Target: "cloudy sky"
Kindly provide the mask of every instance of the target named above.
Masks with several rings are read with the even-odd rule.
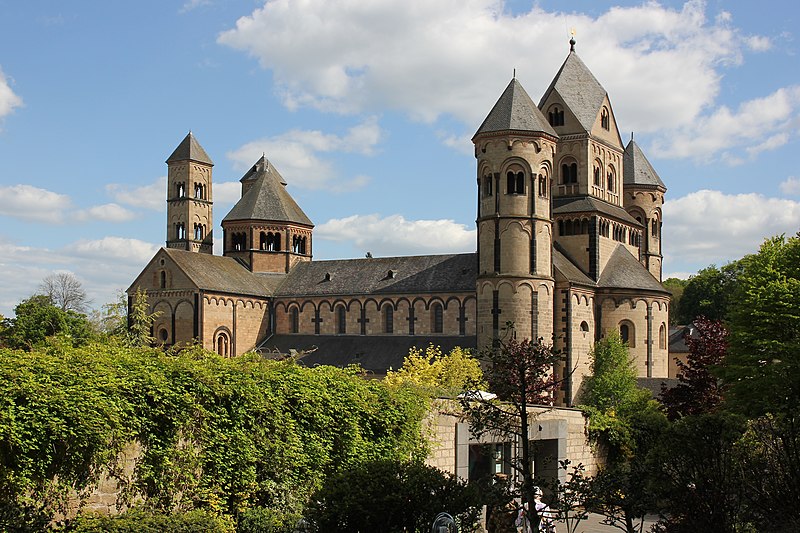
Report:
[[[794,1],[672,1],[666,2],[431,0],[155,0],[132,2],[69,2],[0,0],[0,314],[7,315],[52,272],[69,271],[81,280],[98,308],[127,286],[165,239],[165,160],[190,129],[214,161],[214,208],[217,225],[238,197],[240,177],[264,152],[286,179],[291,193],[315,223],[314,259],[474,251],[475,165],[470,138],[512,77],[512,72],[537,101],[566,57],[570,29],[575,27],[578,53],[609,93],[623,139],[634,134],[669,189],[664,210],[665,276],[686,276],[712,263],[720,265],[756,250],[763,237],[800,230],[800,44],[798,40],[800,9]]]

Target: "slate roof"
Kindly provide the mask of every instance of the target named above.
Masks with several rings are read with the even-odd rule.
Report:
[[[234,220],[259,220],[294,223],[313,227],[313,223],[286,190],[286,183],[281,176],[263,155],[259,160],[243,177],[240,181],[254,181],[250,187],[224,218],[222,222]]]
[[[576,117],[585,131],[591,131],[607,93],[598,81],[574,51],[571,51],[540,101],[539,107],[543,107],[553,89],[557,92],[565,104]]]
[[[477,278],[477,253],[468,254],[438,255],[315,261],[296,264],[276,293],[279,297],[366,294],[391,294],[445,292],[474,292]],[[394,273],[391,278],[390,271]]]
[[[624,222],[637,226],[642,224],[620,207],[590,196],[578,196],[576,197],[558,197],[553,199],[553,214],[586,213],[599,212]]]
[[[657,378],[637,377],[636,381],[639,388],[643,388],[649,390],[654,398],[660,398],[662,393],[662,385],[666,387],[667,390],[674,388],[680,383],[676,378]]]
[[[375,374],[385,375],[388,369],[398,370],[401,366],[411,347],[423,349],[430,344],[440,346],[443,352],[449,352],[453,347],[476,348],[476,335],[462,336],[421,335],[417,336],[403,335],[364,336],[356,335],[273,335],[259,346],[262,352],[277,352],[287,354],[292,350],[308,350],[316,347],[316,350],[297,359],[306,366],[329,365],[342,367],[353,364],[359,364],[365,369]]]
[[[286,274],[254,274],[233,258],[166,248],[161,248],[189,278],[195,284],[201,289],[227,293],[232,293],[264,297],[272,295]]]
[[[544,132],[556,137],[556,133],[519,82],[514,77],[504,91],[477,131],[475,136],[483,133],[513,130],[517,131]]]
[[[590,278],[566,256],[558,243],[554,243],[552,260],[554,268],[571,283],[592,287],[596,287],[596,283]]]
[[[630,185],[650,187],[656,187],[666,192],[666,187],[636,142],[632,138],[625,149],[623,157],[623,169],[624,167],[623,182],[625,186]]]
[[[618,245],[614,251],[603,269],[597,284],[601,288],[636,289],[669,293],[652,275],[623,245]]]
[[[166,161],[167,164],[176,161],[190,160],[207,164],[213,166],[213,162],[190,131],[183,140],[173,152]]]
[[[685,326],[670,327],[668,345],[670,354],[675,353],[688,353],[690,351],[686,342],[686,337],[689,336],[695,335],[696,330],[693,324]]]

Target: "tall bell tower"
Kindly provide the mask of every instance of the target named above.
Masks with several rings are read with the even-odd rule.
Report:
[[[190,131],[166,161],[168,167],[167,190],[167,231],[166,246],[188,251],[213,254],[212,172],[213,162]]]
[[[508,332],[503,330],[506,323],[513,322],[516,338],[543,338],[550,343],[553,333],[553,305],[551,180],[553,173],[553,154],[559,137],[515,77],[509,84],[473,138],[477,163],[478,208],[477,219],[478,242],[477,311],[477,344],[479,349],[497,345]]]

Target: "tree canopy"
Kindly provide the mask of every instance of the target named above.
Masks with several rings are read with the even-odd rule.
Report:
[[[390,385],[396,385],[409,384],[423,388],[434,396],[457,396],[469,387],[483,384],[483,373],[480,367],[480,362],[470,354],[468,350],[457,347],[453,348],[449,353],[443,354],[440,347],[431,344],[424,351],[418,348],[412,348],[404,360],[403,365],[398,371],[388,371],[385,382]]]
[[[35,295],[17,304],[15,308],[15,317],[11,319],[4,319],[3,326],[0,330],[0,344],[12,348],[29,350],[45,341],[48,337],[60,335],[76,346],[87,342],[92,334],[91,325],[84,315],[71,310],[65,311],[54,305],[47,295]]]

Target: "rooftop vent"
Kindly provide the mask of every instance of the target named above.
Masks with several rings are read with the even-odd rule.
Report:
[[[331,281],[332,277],[332,275],[330,272],[326,272],[324,277],[324,281]]]

